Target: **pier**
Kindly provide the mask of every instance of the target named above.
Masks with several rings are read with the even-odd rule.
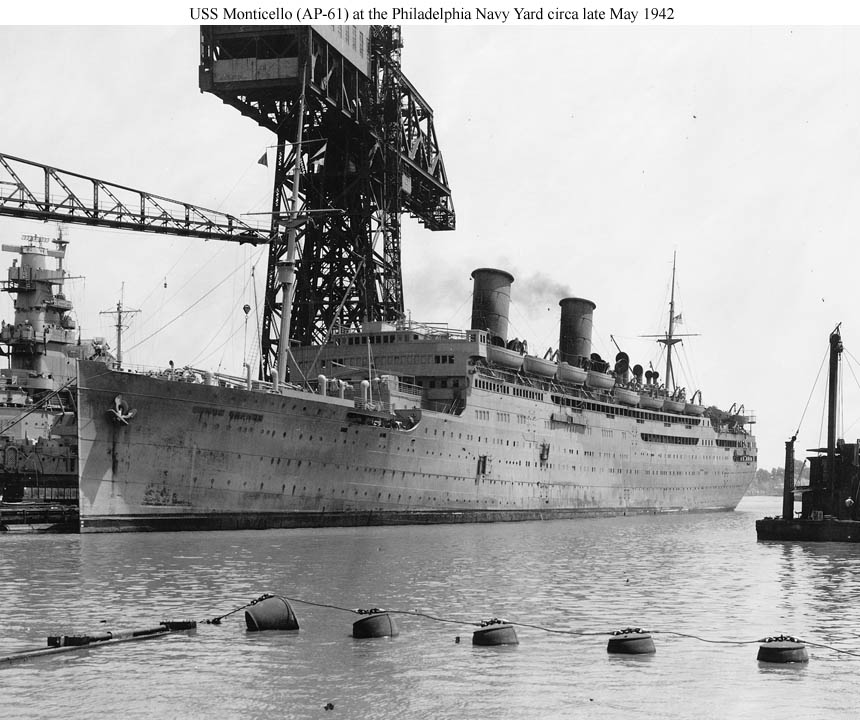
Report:
[[[0,502],[0,532],[77,532],[79,528],[79,514],[77,505],[68,505],[53,503],[10,503]]]

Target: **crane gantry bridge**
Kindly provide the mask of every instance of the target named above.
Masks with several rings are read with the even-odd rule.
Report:
[[[430,230],[454,230],[455,214],[430,107],[401,71],[401,38],[399,28],[388,26],[201,26],[199,90],[211,93],[276,135],[271,222],[262,230],[228,214],[9,155],[0,154],[0,215],[270,245],[262,326],[260,375],[267,380],[276,366],[281,327],[288,327],[290,341],[301,344],[323,343],[333,329],[356,330],[364,321],[397,321],[404,311],[400,253],[402,213],[409,213]],[[284,324],[279,270],[291,252],[295,252],[296,277],[288,322]]]

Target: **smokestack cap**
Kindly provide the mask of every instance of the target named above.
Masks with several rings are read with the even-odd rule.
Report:
[[[492,268],[477,268],[471,272],[471,279],[475,279],[477,274],[489,274],[501,276],[509,283],[513,283],[515,278],[511,274],[506,271]]]

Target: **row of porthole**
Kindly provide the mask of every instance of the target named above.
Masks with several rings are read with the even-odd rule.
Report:
[[[645,475],[659,475],[663,476],[672,475],[682,475],[681,471],[652,471],[645,469]],[[270,464],[274,465],[276,460],[279,466],[282,458],[270,457]],[[598,468],[594,467],[588,468],[582,468],[581,471],[586,471],[597,472]],[[512,463],[521,465],[523,461],[505,461],[505,464],[512,464]],[[370,472],[378,472],[380,469],[372,468],[365,468],[365,471]],[[568,468],[562,467],[562,469],[567,469],[575,472],[577,468],[574,466],[568,466]],[[303,460],[296,460],[296,467],[301,467]],[[287,466],[291,465],[293,459],[287,458]],[[610,474],[615,474],[615,469],[613,468],[608,468]],[[549,464],[545,466],[548,469],[552,469],[555,465]],[[263,462],[266,456],[259,456],[259,461]],[[600,472],[604,472],[608,469],[606,468],[600,468]],[[457,459],[463,459],[458,454]],[[308,461],[308,466],[311,466],[311,461]],[[531,467],[530,463],[527,462],[527,466]],[[453,456],[449,453],[448,458]],[[323,463],[324,468],[327,464]],[[412,448],[408,448],[407,452],[411,449]],[[402,450],[399,447],[398,451]],[[236,456],[241,458],[241,455]],[[635,473],[638,474],[638,469]],[[684,474],[689,474],[685,472]]]
[[[273,429],[261,429],[260,434],[274,437],[277,431]],[[247,426],[241,426],[235,429],[242,433],[249,433],[254,429]],[[205,430],[209,428],[208,423],[202,423],[202,429]],[[216,423],[212,429],[215,430],[220,430],[220,424]],[[285,430],[282,434],[282,438],[286,439],[287,433]],[[225,430],[229,430],[234,429],[228,426]]]
[[[668,491],[697,490],[704,490],[708,488],[702,487],[685,488],[679,487],[666,487],[662,488],[640,488],[639,490],[648,492],[656,490]],[[504,484],[508,482],[512,484],[517,481],[491,480],[487,481],[491,484]],[[574,486],[569,486],[570,487],[582,490],[587,489],[589,486]],[[499,502],[498,500],[486,499],[482,499],[485,504],[489,503],[490,501]],[[636,490],[636,488],[626,488],[624,492],[631,492]],[[463,499],[455,499],[455,502],[469,502],[469,500]],[[292,486],[292,495],[295,496],[296,486]],[[264,483],[260,483],[260,491],[264,491]],[[286,485],[282,485],[281,493],[285,493]],[[401,501],[402,495],[398,495],[396,502]],[[308,490],[305,485],[302,490],[304,494]],[[322,488],[318,488],[317,494],[322,494]],[[438,502],[438,498],[434,496],[432,502]],[[341,489],[341,495],[345,494],[346,489]],[[424,500],[424,496],[419,496],[418,501]],[[194,477],[192,481],[196,484],[198,478]],[[413,499],[411,495],[407,499],[407,503]],[[247,481],[244,481],[243,487],[247,487]],[[391,501],[391,494],[389,493],[387,499]],[[354,490],[354,494],[358,495],[359,490]],[[227,480],[227,486],[231,484],[231,480]],[[364,491],[364,496],[368,496],[368,491]],[[377,499],[380,499],[382,494],[378,493]],[[519,482],[517,484],[522,485],[527,483]],[[214,478],[210,482],[214,486]],[[427,502],[432,499],[428,495]],[[333,487],[332,494],[336,491]]]

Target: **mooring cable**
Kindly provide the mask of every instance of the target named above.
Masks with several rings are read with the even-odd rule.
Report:
[[[710,644],[741,645],[759,644],[788,639],[811,646],[829,650],[841,654],[860,657],[860,653],[842,649],[831,645],[782,636],[773,636],[749,640],[711,639],[695,634],[669,630],[633,628],[612,631],[592,630],[575,630],[555,628],[542,625],[511,620],[502,620],[495,618],[489,621],[477,621],[443,617],[416,610],[383,609],[375,607],[371,609],[348,608],[330,603],[325,603],[294,597],[266,593],[224,614],[201,622],[207,624],[220,624],[221,620],[271,597],[280,597],[286,601],[359,615],[383,613],[412,616],[427,619],[434,622],[482,627],[490,623],[505,623],[512,626],[528,628],[554,634],[587,637],[612,636],[621,633],[646,633],[654,635],[666,635],[695,640]]]

